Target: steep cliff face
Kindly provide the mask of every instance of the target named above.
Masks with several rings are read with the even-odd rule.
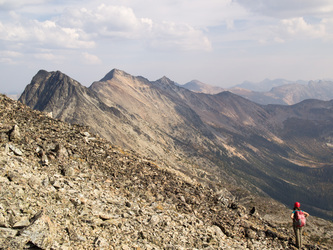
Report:
[[[162,166],[138,154],[113,145],[88,131],[88,127],[73,125],[49,117],[44,113],[35,111],[0,94],[0,113],[2,118],[0,128],[0,247],[6,249],[112,249],[116,248],[131,249],[137,248],[146,249],[186,248],[191,249],[293,249],[295,242],[289,217],[291,210],[269,198],[259,198],[249,194],[238,199],[227,190],[226,186],[211,181],[205,185],[182,173],[166,166]],[[331,222],[311,216],[308,220],[303,244],[306,249],[328,249],[332,244],[333,226]]]
[[[326,198],[333,194],[333,183],[331,178],[333,155],[332,141],[333,113],[333,102],[313,101],[303,102],[293,106],[259,105],[229,92],[224,92],[214,95],[195,93],[178,86],[172,81],[165,77],[153,82],[141,77],[136,77],[119,70],[113,70],[100,80],[93,83],[88,89],[58,72],[39,72],[20,98],[21,102],[26,103],[31,107],[53,113],[54,117],[70,122],[88,125],[91,129],[113,143],[141,153],[157,161],[171,166],[203,182],[212,181],[228,183],[236,183],[245,187],[252,191],[267,194],[286,204],[292,204],[295,199],[301,199],[307,209],[328,218],[332,218],[333,201]]]

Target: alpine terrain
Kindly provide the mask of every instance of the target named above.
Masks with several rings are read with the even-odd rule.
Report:
[[[90,132],[88,127],[71,124],[50,118],[50,114],[32,110],[21,103],[0,95],[0,228],[0,249],[7,249],[246,249],[295,249],[295,241],[292,231],[289,209],[270,198],[259,198],[244,191],[242,200],[228,191],[225,185],[209,180],[203,183],[172,168],[158,164],[150,159],[112,144],[106,140]],[[330,249],[333,243],[333,223],[310,215],[304,230],[304,241],[303,245],[305,249]],[[75,86],[66,93],[81,95],[90,99],[85,102],[73,101],[81,105],[88,104],[96,111],[102,108],[107,116],[117,112],[99,103],[96,96],[89,95],[72,82]],[[68,78],[57,75],[65,81],[72,81]]]
[[[300,201],[303,208],[311,214],[328,219],[333,219],[333,101],[307,100],[291,106],[273,105],[260,105],[227,91],[213,95],[193,92],[177,85],[166,76],[156,81],[150,81],[143,77],[136,77],[120,70],[114,69],[87,88],[59,71],[53,72],[39,71],[18,100],[34,109],[50,113],[53,117],[69,123],[89,126],[91,132],[96,134],[112,143],[128,150],[132,150],[148,157],[161,166],[167,166],[186,175],[200,183],[216,183],[227,188],[240,200],[245,195],[244,188],[251,193],[265,197],[271,197],[291,207],[295,200]]]

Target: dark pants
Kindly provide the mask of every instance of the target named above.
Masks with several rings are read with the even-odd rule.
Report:
[[[296,239],[296,246],[299,248],[301,248],[302,242],[302,227],[298,227],[294,226],[293,227],[295,233]]]

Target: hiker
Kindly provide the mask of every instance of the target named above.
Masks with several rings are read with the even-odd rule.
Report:
[[[290,217],[293,221],[293,228],[295,233],[296,239],[296,245],[300,250],[302,243],[302,229],[303,227],[306,223],[306,217],[310,216],[309,215],[308,213],[300,209],[300,204],[299,202],[295,202],[294,207],[294,209]]]

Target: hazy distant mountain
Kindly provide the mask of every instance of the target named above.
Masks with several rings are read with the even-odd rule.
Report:
[[[241,84],[237,85],[231,88],[238,88],[245,89],[258,92],[263,92],[270,91],[272,88],[285,85],[288,84],[297,83],[302,84],[306,84],[306,82],[301,80],[294,82],[283,79],[276,79],[272,80],[268,79],[263,80],[263,81],[256,83],[248,81],[245,81]]]
[[[6,96],[14,100],[18,100],[21,94],[15,93],[5,93]]]
[[[204,93],[207,94],[216,94],[225,91],[223,88],[218,87],[203,83],[197,80],[193,80],[183,85],[179,85],[194,92]]]
[[[238,88],[233,88],[229,90],[236,94],[244,97],[248,99],[257,103],[264,104],[283,104],[292,105],[307,99],[332,100],[333,98],[333,81],[311,81],[307,84],[291,83],[276,87],[273,87],[270,91],[266,92],[262,92],[252,91],[246,89]]]
[[[152,82],[142,77],[136,77],[120,70],[113,69],[103,78],[87,88],[60,72],[39,71],[20,97],[20,101],[36,109],[53,113],[54,117],[70,122],[88,125],[95,132],[114,143],[151,157],[161,164],[167,164],[203,182],[208,181],[220,182],[226,186],[230,183],[243,186],[254,192],[266,194],[286,204],[292,204],[296,198],[304,204],[304,208],[316,214],[332,219],[333,201],[327,198],[333,196],[333,101],[308,100],[292,106],[268,105],[260,105],[227,91],[213,95],[194,92],[178,86],[172,81],[165,77]]]
[[[228,91],[260,104],[275,104],[292,105],[307,99],[329,100],[333,99],[333,81],[311,81],[307,83],[300,81],[294,82],[281,79],[272,80],[266,79],[258,83],[247,82],[228,89]],[[180,86],[197,93],[216,94],[227,90],[218,87],[203,83],[196,80],[190,82]]]

